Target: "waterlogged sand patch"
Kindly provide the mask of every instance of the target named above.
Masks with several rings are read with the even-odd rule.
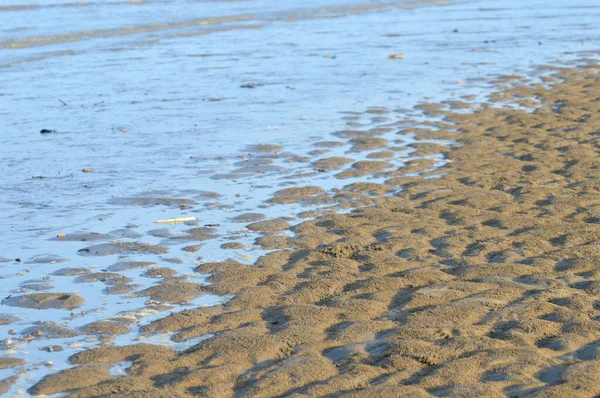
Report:
[[[0,381],[0,394],[6,394],[17,380],[18,380],[19,376],[18,375],[14,375],[8,377],[1,380]]]
[[[127,276],[112,272],[97,272],[93,273],[90,273],[79,276],[72,281],[75,283],[87,283],[100,282],[104,283],[108,285],[115,285],[127,283],[131,282],[132,278],[127,277]]]
[[[235,166],[244,167],[261,166],[265,166],[273,164],[273,160],[269,159],[259,158],[250,158],[252,159],[248,159],[234,163]]]
[[[421,111],[428,116],[437,117],[445,115],[448,112],[445,110],[446,106],[441,103],[423,103],[415,106],[414,108]]]
[[[51,255],[41,255],[33,257],[32,261],[29,263],[42,264],[51,264],[60,263],[68,261],[68,259],[58,255],[53,255],[49,254]]]
[[[168,228],[160,228],[158,229],[154,229],[147,232],[146,233],[151,236],[163,238],[166,238],[174,236],[174,234],[172,234]]]
[[[150,287],[134,294],[135,297],[149,297],[153,300],[171,303],[179,303],[186,302],[197,297],[202,296],[205,292],[202,286],[198,284],[186,282],[169,282]]]
[[[448,146],[440,144],[435,143],[423,142],[419,142],[415,143],[412,143],[407,146],[415,149],[415,152],[411,152],[411,156],[422,156],[443,154],[447,154],[448,150]]]
[[[214,233],[218,230],[208,227],[198,227],[187,230],[185,235],[177,235],[169,238],[164,242],[169,243],[184,241],[203,241],[217,238],[220,236]]]
[[[206,226],[200,227],[196,227],[186,231],[190,234],[194,235],[199,234],[214,234],[218,232],[218,231],[215,227],[214,229],[215,224],[207,224]]]
[[[317,186],[306,186],[304,187],[300,187],[286,188],[275,192],[273,196],[280,197],[296,196],[305,195],[314,195],[321,194],[326,192],[325,190]]]
[[[301,187],[288,188],[277,191],[274,193],[274,197],[267,200],[267,203],[282,204],[286,204],[293,203],[323,201],[327,202],[329,200],[325,190],[316,186],[307,186]]]
[[[154,268],[150,269],[143,274],[141,275],[150,278],[166,278],[171,277],[177,274],[178,273],[174,270],[169,268],[162,267],[158,267],[160,268]]]
[[[0,369],[4,369],[11,368],[21,365],[25,363],[25,360],[18,358],[4,357],[0,357]]]
[[[92,271],[88,268],[76,267],[65,267],[67,268],[62,268],[51,273],[51,275],[58,276],[73,276],[86,274]]]
[[[78,250],[77,253],[83,256],[104,256],[120,254],[151,253],[149,254],[163,254],[168,252],[168,248],[158,245],[153,245],[137,242],[115,242],[113,243],[103,244],[92,246]]]
[[[288,222],[284,220],[277,219],[273,220],[260,221],[253,223],[247,225],[246,228],[252,231],[259,232],[267,234],[274,234],[289,228],[290,226]]]
[[[111,285],[107,285],[106,290],[107,294],[117,295],[122,294],[129,293],[142,287],[143,285],[138,284],[120,283],[121,284]]]
[[[200,191],[195,197],[199,200],[212,200],[221,198],[223,196],[220,194],[215,192],[205,191]]]
[[[441,103],[447,105],[450,109],[455,110],[472,109],[475,105],[475,104],[463,101],[457,100],[444,100],[446,101],[441,101]]]
[[[353,163],[350,168],[343,171],[335,175],[338,179],[343,179],[361,177],[385,170],[395,166],[393,164],[388,162],[368,160],[364,160]]]
[[[21,291],[26,292],[31,290],[36,291],[40,291],[49,290],[53,288],[53,284],[49,282],[47,282],[43,280],[29,280],[23,282],[19,284],[20,290],[19,288],[17,292]]]
[[[344,187],[344,191],[353,192],[357,192],[366,193],[370,195],[381,196],[386,194],[395,190],[394,188],[389,185],[385,184],[372,183],[364,182],[357,183],[351,184]]]
[[[35,294],[31,294],[8,297],[3,300],[3,304],[11,306],[28,308],[43,309],[65,309],[70,310],[79,307],[85,303],[84,299],[74,294],[64,293],[37,293]]]
[[[238,242],[227,242],[219,246],[223,249],[232,250],[240,249],[244,248],[244,245],[242,243]]]
[[[289,247],[288,239],[286,236],[267,235],[255,238],[254,244],[268,250],[277,249],[283,249]]]
[[[163,206],[170,207],[189,208],[196,203],[190,199],[167,197],[139,196],[134,197],[118,198],[113,198],[109,203],[117,205],[128,206],[137,206],[146,207]]]
[[[231,175],[241,174],[245,174],[245,173],[254,175],[259,174],[271,173],[275,173],[283,171],[284,169],[283,167],[274,165],[266,164],[268,165],[246,165],[232,171]]]
[[[354,159],[349,158],[345,157],[332,157],[328,158],[325,158],[317,160],[313,164],[314,167],[320,170],[327,171],[335,170],[339,169],[348,164],[354,162]]]
[[[63,325],[54,322],[48,321],[42,321],[34,323],[34,325],[25,329],[20,332],[21,335],[28,339],[44,338],[46,339],[63,338],[67,338],[76,336],[79,334],[74,331]]]
[[[354,138],[349,141],[352,145],[351,150],[355,152],[368,151],[366,150],[381,149],[388,147],[388,140],[383,138],[369,137],[365,137],[361,138]]]
[[[282,152],[285,148],[281,146],[277,145],[265,144],[259,144],[257,145],[248,145],[246,149],[247,152],[256,153],[278,153]]]
[[[161,260],[173,264],[182,264],[183,262],[184,261],[180,258],[176,257],[161,257]]]
[[[232,180],[234,181],[240,179],[253,177],[257,174],[253,173],[235,172],[234,172],[230,173],[222,173],[216,174],[210,177],[211,179],[218,180]]]
[[[119,238],[131,239],[135,239],[140,238],[144,235],[140,234],[131,228],[135,228],[133,226],[129,228],[123,228],[111,231],[109,233]]]
[[[434,159],[428,159],[423,158],[411,160],[406,162],[405,165],[398,169],[396,174],[401,175],[406,175],[411,174],[416,175],[435,168],[437,161]]]
[[[389,159],[394,158],[398,155],[395,152],[391,151],[380,151],[376,152],[373,152],[367,155],[367,158],[372,159]]]
[[[26,362],[22,359],[18,358],[4,357],[0,357],[0,370],[15,368],[14,369],[15,372],[19,370]],[[0,380],[0,394],[6,394],[14,383],[18,380],[18,376],[19,375],[15,374]]]
[[[58,234],[56,237],[49,239],[55,241],[88,241],[109,240],[114,239],[114,236],[109,234],[95,233],[74,233],[72,234]]]
[[[191,245],[181,248],[182,251],[192,253],[199,251],[202,247],[201,243],[197,245]]]
[[[20,319],[19,318],[13,315],[7,314],[0,314],[0,325],[6,325],[16,321]]]
[[[81,328],[81,333],[89,335],[120,335],[129,333],[131,330],[130,326],[126,323],[122,322],[112,321],[99,321],[88,324]]]
[[[371,107],[373,108],[368,108],[365,112],[365,113],[370,114],[379,114],[379,115],[383,114],[387,114],[391,112],[391,111],[385,108],[381,107]]]
[[[393,164],[387,162],[379,161],[370,161],[364,160],[366,161],[361,161],[353,163],[351,167],[357,171],[366,172],[370,172],[379,171],[388,168],[393,167]]]
[[[321,141],[311,144],[314,146],[318,148],[332,148],[341,147],[346,145],[346,143],[341,141]]]
[[[383,133],[377,129],[371,130],[353,130],[347,129],[349,130],[343,130],[337,131],[331,134],[337,137],[350,140],[357,139],[361,140],[363,138],[367,139],[364,141],[365,145],[359,143],[359,146],[363,146],[365,150],[369,146],[368,142],[370,139],[370,137],[377,137]],[[377,138],[376,141],[373,141],[377,147],[384,147],[380,144],[376,144]]]
[[[117,272],[129,270],[139,268],[145,268],[157,265],[156,263],[147,261],[122,261],[114,264],[108,267],[107,270],[113,272]]]

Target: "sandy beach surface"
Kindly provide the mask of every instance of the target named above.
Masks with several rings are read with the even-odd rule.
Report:
[[[500,1],[492,7],[481,1],[372,2],[358,1],[307,2],[301,6],[255,1],[172,2],[144,1],[72,3],[44,0],[34,4],[0,4],[0,15],[13,22],[0,28],[0,116],[6,121],[0,163],[5,178],[0,182],[1,224],[0,392],[8,396],[137,397],[414,396],[598,396],[600,333],[600,236],[599,163],[600,139],[599,8],[592,0],[561,4],[534,1]]]

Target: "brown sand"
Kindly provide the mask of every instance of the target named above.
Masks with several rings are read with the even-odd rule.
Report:
[[[95,349],[72,356],[75,368],[48,377],[33,387],[32,392],[49,394],[73,388],[73,397],[110,396],[154,397],[203,396],[413,396],[592,396],[600,394],[600,269],[600,74],[591,66],[560,72],[561,83],[552,88],[514,88],[494,96],[499,99],[539,98],[543,105],[533,113],[515,109],[486,107],[468,114],[454,114],[440,106],[420,106],[447,118],[448,129],[419,131],[422,137],[454,138],[462,143],[446,153],[451,162],[439,172],[447,173],[441,178],[404,177],[401,171],[382,171],[390,177],[385,185],[365,184],[371,205],[344,215],[326,215],[293,228],[297,237],[262,238],[281,249],[260,258],[253,267],[233,261],[200,265],[196,271],[213,274],[210,287],[174,285],[179,292],[199,294],[201,290],[236,296],[225,305],[175,313],[144,328],[144,333],[175,332],[175,339],[183,340],[211,333],[215,336],[180,354],[167,348],[142,345]],[[125,360],[133,361],[126,377],[110,376],[108,363]],[[359,151],[364,145],[381,150],[384,141],[353,140]],[[399,186],[405,188],[397,195],[382,195]],[[362,185],[354,185],[347,195],[360,193]],[[286,227],[272,222],[264,232]],[[415,149],[428,152],[432,145],[420,145]]]

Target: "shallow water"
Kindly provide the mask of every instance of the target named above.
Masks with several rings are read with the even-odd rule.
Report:
[[[188,306],[213,305],[228,299],[205,295],[185,303],[166,304],[124,294],[111,294],[105,282],[75,283],[77,277],[51,275],[64,267],[83,267],[98,272],[122,260],[147,261],[158,265],[117,272],[140,285],[132,293],[154,285],[159,280],[141,275],[150,268],[169,267],[185,280],[202,284],[206,276],[193,273],[195,264],[233,257],[249,264],[266,251],[252,244],[257,235],[230,219],[246,212],[264,213],[267,218],[290,216],[309,209],[332,211],[327,203],[306,207],[295,204],[267,206],[263,202],[279,189],[295,186],[317,185],[331,192],[355,181],[379,181],[370,176],[353,179],[336,179],[336,171],[318,172],[305,158],[319,141],[341,141],[345,144],[319,156],[347,156],[360,161],[369,153],[349,153],[350,145],[332,133],[349,128],[365,129],[398,123],[384,138],[403,139],[402,147],[414,141],[410,135],[397,133],[426,119],[414,106],[424,100],[432,102],[474,94],[470,101],[483,99],[499,75],[531,75],[534,65],[569,63],[597,49],[599,7],[591,0],[563,3],[532,0],[487,2],[475,1],[397,4],[361,0],[309,1],[296,9],[281,1],[108,1],[79,4],[46,0],[28,8],[5,0],[0,7],[0,118],[3,122],[0,151],[0,256],[8,261],[0,264],[2,297],[31,293],[37,290],[76,293],[87,302],[73,311],[56,309],[38,310],[3,305],[2,312],[21,319],[0,327],[0,338],[11,339],[3,354],[28,360],[24,367],[2,371],[6,378],[14,372],[22,375],[10,393],[17,396],[47,373],[67,367],[71,353],[103,343],[98,336],[19,340],[21,333],[37,321],[54,321],[74,331],[93,321],[130,315],[131,331],[115,338],[113,344],[129,344],[139,338],[138,327]],[[154,220],[194,216],[199,226],[214,225],[219,238],[203,241],[199,252],[182,252],[181,247],[197,242],[168,242],[168,254],[132,254],[89,257],[77,252],[91,245],[119,240],[159,244],[166,240],[147,233],[163,227],[178,235],[193,225],[158,225]],[[189,209],[176,206],[136,206],[119,199],[137,196],[192,199]],[[58,234],[91,233],[109,234],[111,238],[95,242],[55,239]],[[255,153],[246,146],[260,143],[281,145],[282,152]],[[410,149],[398,150],[392,162],[397,168],[411,158]],[[240,250],[223,250],[219,246],[233,238],[245,246]],[[240,162],[260,158],[259,170],[247,170]],[[66,350],[49,353],[38,348],[58,344]],[[390,113],[367,112],[371,107],[385,107]],[[388,59],[388,55],[401,53],[405,59]],[[169,339],[151,336],[157,345]],[[123,372],[127,364],[120,364],[114,372]],[[57,130],[50,134],[39,134],[41,129]],[[179,265],[164,259],[179,257]],[[445,161],[438,156],[436,167]]]

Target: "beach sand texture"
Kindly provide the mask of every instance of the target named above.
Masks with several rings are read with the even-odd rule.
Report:
[[[254,0],[103,1],[37,0],[29,4],[0,4],[0,107],[0,171],[0,393],[7,396],[242,397],[311,396],[600,396],[597,365],[600,345],[598,152],[600,132],[599,7],[593,0],[547,1],[421,0],[306,0],[301,3]]]
[[[446,152],[449,161],[441,178],[412,177],[389,171],[385,184],[357,184],[344,191],[373,204],[344,214],[322,216],[292,228],[297,236],[268,238],[268,247],[279,248],[249,266],[233,260],[200,265],[196,271],[211,274],[208,290],[217,295],[236,295],[227,303],[213,308],[186,310],[144,326],[143,332],[174,332],[175,341],[214,333],[213,337],[183,352],[146,345],[98,348],[74,355],[70,361],[78,366],[45,378],[31,390],[46,395],[77,387],[72,396],[193,396],[592,396],[600,394],[598,348],[600,336],[599,310],[600,204],[598,175],[600,142],[600,80],[596,64],[590,61],[578,68],[557,70],[552,89],[539,84],[500,91],[490,97],[495,101],[529,102],[532,97],[540,101],[533,113],[514,107],[486,107],[462,114],[438,107],[445,120],[433,130],[422,129],[417,136],[455,139],[462,144]],[[108,372],[111,362],[131,361],[126,377],[113,377]],[[383,194],[399,186],[404,189],[392,197]]]

